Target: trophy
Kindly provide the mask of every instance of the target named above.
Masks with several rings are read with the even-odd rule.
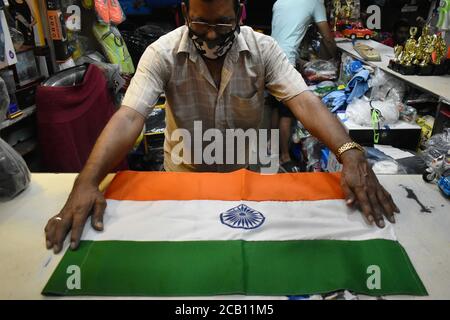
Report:
[[[422,34],[419,38],[416,45],[416,51],[415,58],[413,64],[417,66],[418,75],[431,75],[433,72],[433,66],[430,64],[432,59],[432,53],[434,52],[433,37],[429,33],[429,26],[425,25],[422,30]]]
[[[438,34],[440,35],[434,35],[433,38],[433,43],[434,51],[435,55],[433,60],[434,68],[434,74],[437,75],[444,75],[446,72],[446,65],[447,64],[443,63],[442,58],[446,56],[447,52],[447,47],[445,41],[442,36],[442,34]]]
[[[404,49],[400,56],[399,60],[400,64],[398,70],[401,73],[405,75],[411,75],[415,74],[416,68],[413,63],[416,56],[417,50],[417,42],[415,38],[418,30],[417,27],[411,27],[410,32],[410,38],[406,42]]]
[[[334,21],[333,32],[336,32],[337,30],[337,23],[341,13],[342,8],[340,0],[334,0]]]
[[[346,4],[343,9],[344,15],[345,20],[346,18],[346,24],[348,25],[351,18],[353,14],[354,9],[353,0],[346,0]]]
[[[389,61],[389,63],[388,67],[393,70],[398,72],[400,64],[400,61],[402,57],[404,47],[400,45],[396,45],[394,48],[394,52],[395,56],[394,59]]]

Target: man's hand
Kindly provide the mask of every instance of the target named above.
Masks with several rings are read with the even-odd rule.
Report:
[[[357,150],[349,150],[342,155],[343,167],[341,185],[346,197],[347,205],[359,207],[370,224],[375,222],[378,227],[385,228],[384,216],[392,223],[395,223],[394,213],[400,213],[399,209],[395,204],[391,196],[381,185],[362,153]]]
[[[78,248],[79,243],[85,223],[89,215],[92,215],[91,222],[93,228],[98,231],[103,231],[103,214],[106,207],[106,202],[103,194],[99,191],[98,187],[104,177],[116,167],[132,147],[143,129],[145,118],[143,115],[131,108],[122,106],[112,117],[102,132],[95,145],[83,169],[77,179],[70,195],[64,207],[61,212],[49,220],[45,228],[46,238],[46,244],[48,249],[53,248],[55,253],[60,252],[65,238],[69,231],[71,231],[71,248],[74,249]]]
[[[65,205],[60,213],[50,219],[45,228],[47,250],[53,248],[55,254],[60,252],[65,238],[69,231],[71,231],[71,244],[70,246],[72,250],[78,248],[84,226],[89,215],[92,215],[91,220],[92,227],[98,231],[103,231],[103,216],[106,206],[106,202],[103,195],[96,186],[86,183],[80,183],[76,182],[72,191]]]

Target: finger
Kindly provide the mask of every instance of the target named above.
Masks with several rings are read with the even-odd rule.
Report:
[[[346,183],[342,183],[341,186],[345,196],[347,206],[354,206],[356,201],[356,199],[355,195],[351,190]]]
[[[372,214],[372,208],[369,200],[365,191],[365,190],[360,188],[359,190],[354,193],[357,195],[357,200],[360,207],[369,224],[371,224],[374,222],[374,218]]]
[[[395,223],[394,211],[394,207],[392,206],[391,205],[388,199],[382,189],[383,188],[378,188],[377,193],[377,197],[380,203],[382,204],[382,208],[384,209],[384,214],[388,220],[392,223]]]
[[[47,223],[46,227],[45,228],[46,246],[47,249],[51,249],[53,247],[54,231],[54,223],[55,221],[53,216]]]
[[[103,231],[103,218],[104,212],[106,208],[106,201],[104,200],[97,200],[94,205],[93,212],[91,219],[91,224],[94,229],[98,231]]]
[[[82,233],[88,216],[85,214],[78,214],[74,216],[71,231],[70,243],[70,247],[73,251],[74,250],[78,248]]]
[[[398,207],[395,203],[390,193],[383,187],[381,187],[383,191],[383,192],[388,200],[389,203],[393,209],[394,212],[399,213],[400,213],[400,211]]]
[[[66,218],[62,218],[62,220],[56,221],[55,224],[54,238],[53,245],[54,253],[58,253],[62,250],[62,246],[65,238],[72,224],[72,216],[67,215],[70,217]]]
[[[385,227],[385,224],[383,216],[383,211],[380,205],[375,191],[369,191],[368,193],[370,202],[373,210],[372,209],[372,214],[378,227],[383,228]]]

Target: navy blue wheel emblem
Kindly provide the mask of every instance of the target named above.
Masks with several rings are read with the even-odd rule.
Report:
[[[240,205],[220,214],[220,219],[222,224],[226,225],[232,228],[247,229],[255,229],[259,227],[264,223],[265,219],[263,214],[251,208],[244,204]]]

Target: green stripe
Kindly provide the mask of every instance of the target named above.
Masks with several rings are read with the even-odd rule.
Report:
[[[404,249],[398,242],[385,240],[350,241],[309,240],[307,241],[202,241],[180,242],[83,241],[77,251],[67,251],[43,291],[44,295],[152,296],[201,296],[235,294],[260,295],[298,295],[324,293],[342,289],[346,289],[358,293],[377,296],[398,294],[415,295],[428,295],[426,290],[414,269]],[[66,269],[73,264],[80,267],[81,289],[68,289],[66,283],[69,276]],[[380,289],[368,289],[367,280],[372,273],[367,273],[368,267],[373,265],[380,266]]]

